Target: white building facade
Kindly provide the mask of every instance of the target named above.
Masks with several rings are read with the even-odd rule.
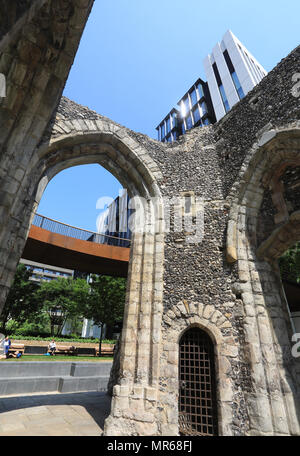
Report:
[[[254,57],[234,35],[229,29],[224,36],[221,43],[217,43],[212,52],[204,60],[204,67],[211,97],[217,121],[224,117],[229,110],[252,90],[267,74],[267,72]]]

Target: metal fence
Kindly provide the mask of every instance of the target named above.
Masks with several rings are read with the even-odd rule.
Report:
[[[130,247],[131,240],[122,237],[112,236],[107,234],[97,233],[68,225],[46,217],[38,214],[36,214],[33,221],[33,225],[44,229],[54,233],[59,234],[77,239],[96,243],[101,244],[106,244],[115,246],[126,247]]]

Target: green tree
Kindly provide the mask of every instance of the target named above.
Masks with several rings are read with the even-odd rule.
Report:
[[[290,281],[296,283],[300,283],[300,242],[298,242],[281,256],[279,260],[279,265],[281,273],[282,279]]]
[[[82,317],[84,312],[85,305],[89,295],[89,286],[84,279],[59,278],[48,282],[42,282],[36,293],[36,299],[43,305],[43,309],[47,312],[50,320],[51,328],[51,334],[58,336],[60,335],[64,325],[68,319],[74,319],[74,317]]]
[[[16,274],[1,315],[0,318],[1,332],[6,333],[6,327],[9,320],[14,319],[18,324],[22,324],[29,319],[37,315],[41,308],[40,304],[35,295],[37,287],[37,284],[29,280],[33,270],[27,269],[24,264],[19,264],[17,268]]]
[[[101,349],[103,334],[103,327],[105,324],[111,326],[122,321],[123,320],[126,291],[126,279],[122,278],[116,278],[102,275],[100,276],[92,275],[90,286],[90,294],[85,311],[84,317],[93,320],[95,324],[99,326],[101,329],[99,344],[99,356],[101,356]]]

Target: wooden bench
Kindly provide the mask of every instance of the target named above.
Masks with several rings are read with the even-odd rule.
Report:
[[[110,345],[106,344],[105,345],[101,347],[101,355],[109,356],[107,355],[113,356],[114,352],[114,349],[115,345],[113,344]],[[99,356],[99,348],[100,347],[96,348],[96,356]]]
[[[65,346],[59,345],[61,346],[56,346],[56,348],[54,354],[57,355],[61,354],[68,355],[75,355],[76,353],[76,348],[73,346]],[[48,348],[48,353],[52,353],[51,352]]]
[[[24,344],[20,344],[12,343],[11,345],[8,353],[16,353],[14,352],[18,351],[23,354],[25,349],[25,345]]]
[[[85,355],[96,356],[96,350],[95,348],[81,347],[77,347],[76,350],[76,355]]]

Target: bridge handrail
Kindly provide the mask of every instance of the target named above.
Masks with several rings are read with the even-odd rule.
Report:
[[[58,234],[62,234],[70,237],[74,237],[79,239],[102,244],[106,243],[88,239],[83,239],[85,234],[90,237],[94,235],[96,239],[101,237],[108,240],[125,241],[130,243],[131,241],[130,239],[99,233],[73,226],[44,216],[40,214],[35,214],[32,224],[36,226],[50,231]],[[63,229],[55,229],[55,225],[58,227],[65,227],[66,231],[70,231],[75,230],[83,234],[82,235],[76,236],[70,234],[62,233]],[[46,221],[46,227],[44,226]]]

